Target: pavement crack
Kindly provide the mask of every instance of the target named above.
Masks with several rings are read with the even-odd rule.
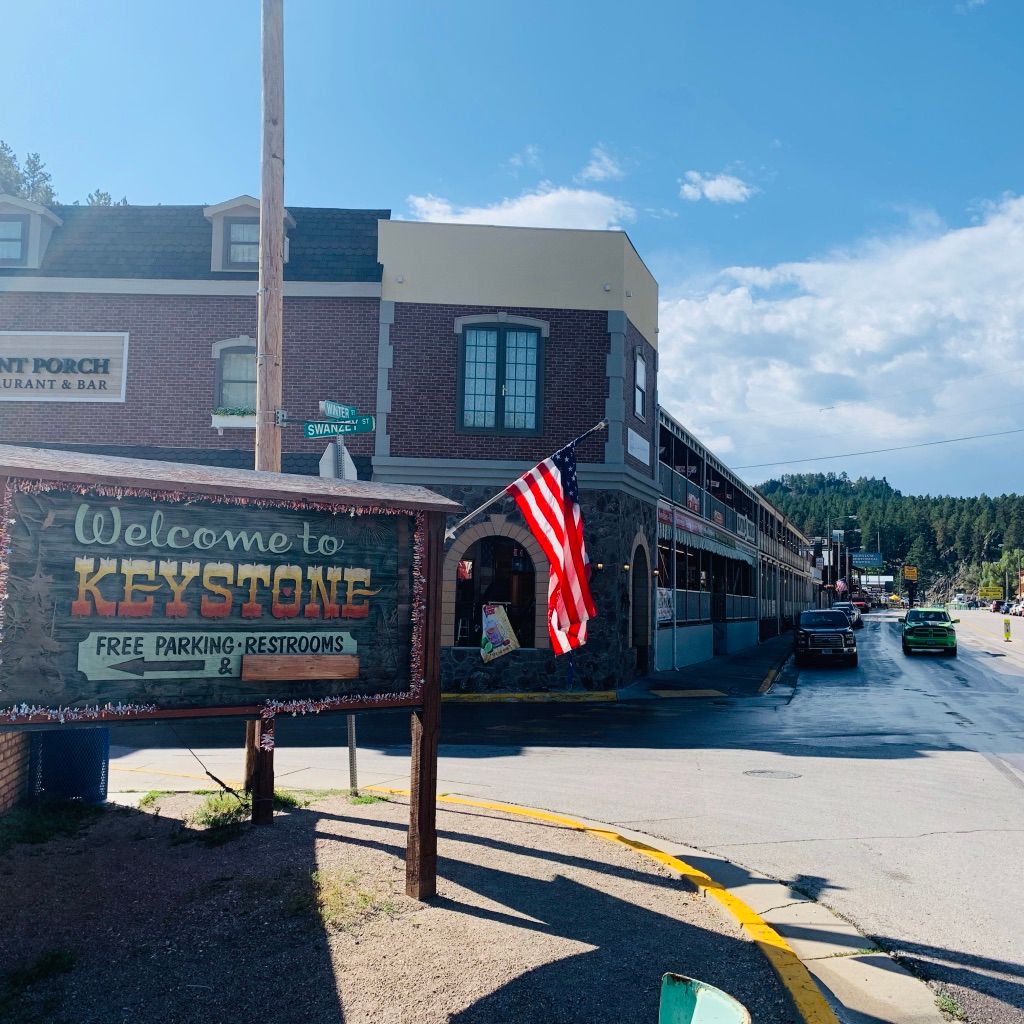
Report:
[[[984,833],[1024,833],[1024,828],[983,828],[956,830],[940,830],[909,834],[867,835],[816,837],[810,837],[752,842],[728,843],[717,843],[715,849],[755,846],[769,846],[821,842],[835,842],[900,840],[948,835],[964,835]]]
[[[802,899],[767,908],[759,912],[762,917],[767,914],[787,908],[815,903],[815,900],[806,899]]]

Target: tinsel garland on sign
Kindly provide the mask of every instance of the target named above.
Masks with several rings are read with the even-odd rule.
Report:
[[[15,522],[13,504],[13,489],[8,480],[0,493],[0,670],[2,670],[3,654],[3,630],[5,619],[5,608],[6,604],[12,529]]]
[[[82,707],[70,707],[49,708],[41,706],[22,704],[0,710],[0,720],[10,722],[56,722],[62,724],[92,721],[115,720],[159,711],[158,704],[135,704],[118,702]]]
[[[268,700],[261,709],[261,716],[267,721],[279,714],[313,714],[346,706],[371,707],[376,704],[400,702],[414,704],[421,702],[424,684],[423,631],[426,608],[426,578],[424,572],[426,552],[426,513],[375,505],[353,506],[310,500],[207,494],[133,487],[9,478],[0,503],[0,668],[3,660],[2,637],[12,534],[15,523],[13,498],[15,492],[26,493],[70,492],[83,496],[93,495],[116,499],[135,498],[184,504],[200,501],[223,505],[298,511],[316,511],[334,515],[362,516],[367,515],[413,515],[415,522],[412,568],[413,585],[410,654],[410,689],[404,692],[368,695],[352,694],[293,700]],[[55,721],[59,723],[124,718],[160,711],[159,705],[118,703],[77,708],[68,707],[50,708],[25,704],[0,709],[0,721]],[[266,749],[273,749],[273,737],[265,734]]]

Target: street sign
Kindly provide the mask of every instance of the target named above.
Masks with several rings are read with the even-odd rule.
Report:
[[[291,654],[318,655],[357,654],[357,643],[350,631],[325,629],[293,631],[213,631],[189,632],[170,629],[162,632],[148,631],[125,631],[112,628],[107,631],[91,632],[78,645],[77,669],[88,680],[125,680],[127,676],[152,679],[242,678],[242,656]]]
[[[880,552],[861,551],[852,553],[852,563],[854,567],[873,568],[879,568],[883,565],[882,557]]]
[[[910,581],[916,581],[918,578],[918,570],[917,566],[909,565],[903,565],[903,579]]]
[[[985,600],[999,599],[1003,599],[1003,588],[1000,586],[989,586],[987,587],[979,587],[978,592],[978,597]]]
[[[319,401],[319,410],[322,415],[330,419],[337,420],[348,420],[358,417],[358,409],[354,406],[343,404],[330,400]]]
[[[319,438],[352,434],[371,433],[375,428],[375,417],[371,415],[363,415],[349,419],[334,421],[307,421],[303,423],[303,433],[306,438]]]

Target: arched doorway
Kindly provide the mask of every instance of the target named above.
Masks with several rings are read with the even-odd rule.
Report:
[[[634,551],[631,569],[631,631],[632,645],[636,652],[637,673],[645,676],[650,670],[650,645],[651,639],[650,616],[650,572],[647,551],[641,546],[637,546]]]
[[[483,604],[497,604],[504,607],[521,648],[535,647],[536,593],[536,577],[534,564],[527,550],[513,538],[493,535],[479,538],[463,553],[457,565],[455,595],[455,647],[480,647]]]

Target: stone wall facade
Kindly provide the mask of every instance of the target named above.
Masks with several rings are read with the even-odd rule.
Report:
[[[649,551],[655,550],[656,506],[620,490],[580,490],[587,552],[592,565],[591,590],[598,616],[588,624],[588,643],[574,654],[571,679],[567,656],[557,657],[547,646],[517,651],[484,664],[476,647],[442,646],[442,690],[451,693],[536,692],[574,690],[605,691],[627,686],[637,673],[637,652],[629,632],[632,609],[630,574],[622,566],[631,563],[637,536],[644,538]],[[467,508],[474,508],[494,494],[488,487],[432,486]],[[527,529],[517,505],[509,497],[488,511],[504,516],[508,522]],[[542,577],[546,594],[547,566],[535,564],[535,571]],[[447,542],[447,552],[455,541]]]

